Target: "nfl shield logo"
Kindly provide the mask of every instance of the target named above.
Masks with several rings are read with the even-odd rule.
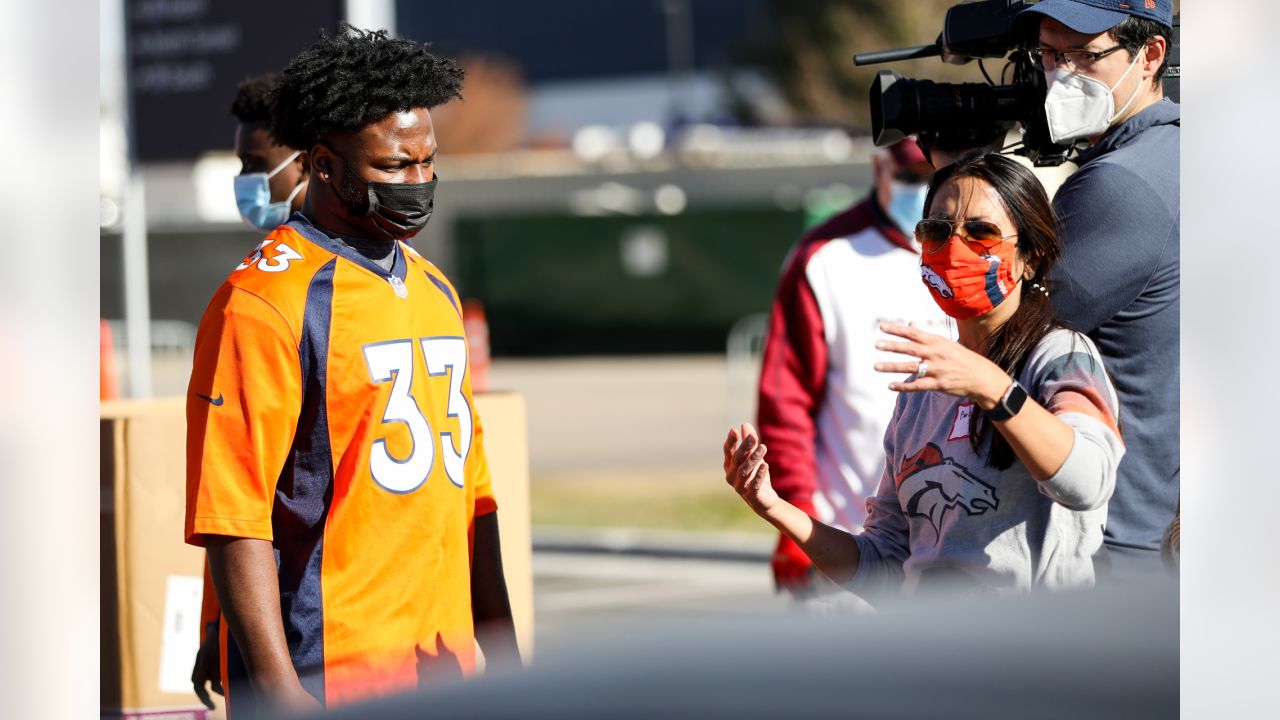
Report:
[[[397,296],[403,299],[407,297],[407,288],[403,282],[397,277],[393,275],[388,278],[388,280],[395,292]]]

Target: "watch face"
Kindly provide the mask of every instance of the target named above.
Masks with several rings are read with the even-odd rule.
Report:
[[[1027,397],[1025,390],[1015,379],[999,403],[986,413],[992,420],[1003,421],[1009,419],[1019,412]]]
[[[1014,381],[1010,388],[1009,392],[1003,404],[1010,417],[1019,412],[1027,398],[1026,390],[1018,383]]]

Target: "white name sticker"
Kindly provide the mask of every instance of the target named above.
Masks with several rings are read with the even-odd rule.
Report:
[[[166,585],[164,619],[161,650],[159,688],[162,692],[175,693],[190,693],[192,686],[190,678],[191,670],[201,639],[200,619],[203,578],[191,576],[168,576]]]
[[[974,407],[974,403],[963,403],[958,406],[954,420],[948,437],[948,441],[961,440],[970,436],[969,429],[970,425],[970,421]]]

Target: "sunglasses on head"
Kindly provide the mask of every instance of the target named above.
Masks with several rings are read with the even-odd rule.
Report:
[[[925,253],[932,253],[941,250],[953,235],[958,235],[967,242],[981,247],[986,251],[990,251],[1006,239],[1016,237],[1016,233],[1004,236],[999,226],[992,222],[979,220],[957,221],[938,219],[925,219],[918,222],[915,229],[915,236]]]

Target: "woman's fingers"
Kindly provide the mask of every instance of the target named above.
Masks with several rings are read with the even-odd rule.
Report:
[[[875,363],[874,368],[876,371],[888,373],[916,373],[919,367],[919,361],[905,361],[903,362],[883,362]]]
[[[759,435],[749,434],[744,436],[733,456],[736,463],[742,463],[759,447]]]
[[[881,322],[879,328],[882,332],[911,340],[919,340],[923,332],[911,325],[906,325],[895,323]]]
[[[912,392],[941,390],[940,384],[935,378],[928,377],[922,379],[918,378],[909,382],[894,382],[889,384],[889,389],[898,392]]]
[[[760,445],[748,456],[739,464],[737,473],[741,478],[749,477],[755,470],[763,460],[767,449],[765,445]]]
[[[723,468],[726,473],[730,471],[731,458],[741,440],[741,436],[738,428],[731,428],[728,432],[727,437],[723,446]]]
[[[758,491],[761,486],[769,480],[769,466],[767,462],[762,460],[751,475],[747,478],[746,487],[753,492]]]
[[[767,450],[766,446],[760,445],[741,463],[736,466],[735,470],[733,483],[735,490],[742,493],[747,483],[763,462],[763,459]]]
[[[924,343],[936,338],[941,338],[941,336],[925,331],[914,325],[905,325],[894,323],[882,322],[879,327],[882,332],[904,338],[914,341]]]
[[[912,342],[901,342],[885,340],[880,340],[875,343],[875,348],[878,350],[909,355],[917,357],[922,357],[926,349],[918,343]]]
[[[878,372],[919,374],[922,365],[929,364],[923,377],[917,377],[909,382],[892,382],[887,387],[896,392],[938,391],[959,397],[967,397],[978,387],[987,367],[998,370],[990,361],[978,354],[947,338],[926,332],[916,327],[892,323],[880,323],[880,329],[888,334],[902,338],[906,341],[880,340],[875,343],[876,349],[911,356],[918,359],[902,359],[875,363],[874,367]]]
[[[730,428],[723,447],[726,481],[740,494],[747,495],[751,480],[757,475],[768,448],[761,442],[757,430],[749,423],[743,423],[737,428]]]
[[[769,465],[767,461],[762,461],[759,468],[752,478],[756,486],[762,485],[768,482],[770,477],[769,472]]]

